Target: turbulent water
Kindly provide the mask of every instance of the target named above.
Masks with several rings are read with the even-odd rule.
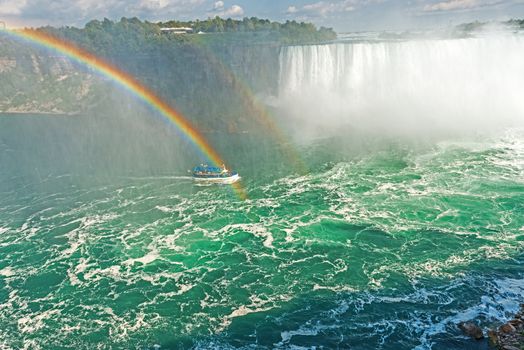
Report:
[[[295,145],[305,169],[289,168],[281,164],[297,162],[270,144],[246,143],[236,161],[248,199],[242,202],[228,186],[196,186],[180,169],[165,175],[101,177],[89,167],[81,171],[60,168],[63,155],[82,158],[83,148],[49,147],[51,141],[25,136],[25,142],[12,136],[21,130],[12,119],[0,119],[0,160],[10,168],[0,168],[0,347],[7,349],[103,348],[172,349],[313,349],[486,349],[486,343],[476,343],[463,336],[455,325],[460,321],[474,319],[485,328],[510,317],[524,299],[524,129],[513,125],[467,135],[421,139],[377,134],[333,135]],[[311,61],[315,51],[337,56],[359,47],[322,46],[290,49],[282,56],[290,62],[300,54]],[[309,84],[286,78],[286,74],[313,82],[316,74],[293,75],[283,62],[281,84],[284,95]],[[41,169],[41,149],[49,149],[48,159],[56,158],[56,171]],[[324,89],[342,95],[335,81],[353,74],[333,74]],[[511,121],[520,106],[508,92],[506,115]],[[366,48],[371,58],[390,43]],[[238,145],[221,150],[229,157],[240,151]],[[396,43],[398,55],[408,43]],[[351,105],[351,88],[345,94]],[[263,159],[263,167],[252,160]]]

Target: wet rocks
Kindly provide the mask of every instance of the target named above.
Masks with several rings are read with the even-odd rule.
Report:
[[[502,350],[522,350],[514,346],[508,345],[504,345],[502,348]]]
[[[502,325],[496,330],[490,330],[488,334],[491,344],[502,350],[519,350],[524,349],[524,304],[520,304],[521,310],[515,315],[514,319],[513,319]]]
[[[509,322],[499,327],[499,332],[502,333],[509,334],[514,333],[516,332],[516,328],[511,324]]]
[[[494,330],[489,330],[488,333],[488,337],[491,344],[497,344],[498,340],[498,336],[496,331]]]
[[[458,324],[458,327],[462,330],[464,334],[473,338],[477,340],[483,339],[484,337],[482,329],[474,323],[472,322],[462,322]]]

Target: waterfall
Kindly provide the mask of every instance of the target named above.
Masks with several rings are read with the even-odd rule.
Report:
[[[358,125],[416,129],[487,128],[504,124],[522,124],[524,117],[524,37],[511,34],[478,38],[367,43],[342,43],[326,45],[296,46],[287,47],[282,50],[280,56],[279,100],[287,115],[308,122],[336,125],[342,122]]]

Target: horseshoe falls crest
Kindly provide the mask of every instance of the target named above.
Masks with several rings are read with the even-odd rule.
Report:
[[[284,47],[280,52],[278,91],[270,106],[279,125],[291,135],[287,143],[295,152],[283,152],[270,136],[229,135],[220,142],[225,159],[233,159],[249,198],[239,201],[226,186],[195,186],[182,168],[147,176],[99,176],[94,161],[83,171],[64,165],[70,157],[86,163],[84,150],[72,131],[82,122],[41,117],[0,118],[0,161],[6,165],[0,171],[0,348],[57,349],[127,348],[138,349],[485,349],[487,341],[475,342],[463,336],[456,323],[473,319],[485,330],[510,318],[524,301],[524,63],[524,37],[512,35],[462,39],[348,43]],[[19,138],[16,132],[30,133],[36,122],[34,137]],[[39,131],[45,123],[50,138],[41,137]],[[51,168],[41,159],[58,159]],[[305,169],[293,168],[297,157]]]

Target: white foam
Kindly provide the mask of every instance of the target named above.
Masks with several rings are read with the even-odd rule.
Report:
[[[161,211],[165,213],[171,213],[176,211],[178,210],[170,207],[164,206],[155,206],[156,209]]]
[[[16,275],[16,273],[14,269],[12,267],[8,266],[0,270],[0,276],[8,277],[12,277],[12,276]]]
[[[89,216],[85,216],[87,217],[82,218],[82,226],[86,228],[93,226],[97,224],[105,223],[112,220],[113,220],[119,217],[116,213],[106,213],[108,214]]]
[[[454,209],[448,209],[444,211],[437,215],[435,219],[438,220],[444,217],[454,217],[458,216],[459,213],[458,210]]]
[[[288,344],[294,336],[314,336],[318,335],[321,331],[329,329],[334,329],[339,326],[323,325],[319,324],[310,324],[302,326],[296,330],[286,331],[281,332],[281,342],[280,342],[274,346],[281,347]]]
[[[222,233],[229,232],[233,230],[241,230],[252,234],[256,237],[264,238],[263,245],[268,248],[274,248],[273,244],[274,238],[271,232],[263,225],[258,223],[253,224],[249,224],[233,224],[227,225],[218,231],[217,233]]]
[[[321,290],[330,290],[337,293],[344,292],[349,292],[353,293],[359,291],[359,289],[346,285],[323,286],[322,286],[318,284],[314,284],[312,289],[314,290],[312,291]]]
[[[261,312],[266,311],[272,309],[272,306],[266,306],[268,307],[260,306],[247,306],[243,305],[235,309],[228,315],[224,317],[218,331],[221,331],[228,327],[231,323],[233,318],[244,316],[253,313]]]
[[[103,269],[94,269],[90,270],[84,274],[84,278],[87,280],[97,281],[101,279],[103,277],[109,277],[119,281],[124,279],[121,273],[121,267],[116,265]]]
[[[81,330],[82,328],[80,324],[72,325],[73,326],[69,325],[65,324],[67,325],[63,325],[60,330],[65,334],[67,334],[75,332]]]
[[[60,311],[56,309],[52,309],[40,313],[36,313],[29,316],[23,316],[17,320],[17,324],[18,328],[21,333],[33,333],[41,329],[45,326],[45,321],[60,313]]]
[[[136,262],[140,262],[141,264],[146,265],[160,258],[158,251],[154,250],[152,251],[140,258],[131,258],[123,262],[123,264],[128,265],[132,265]]]

